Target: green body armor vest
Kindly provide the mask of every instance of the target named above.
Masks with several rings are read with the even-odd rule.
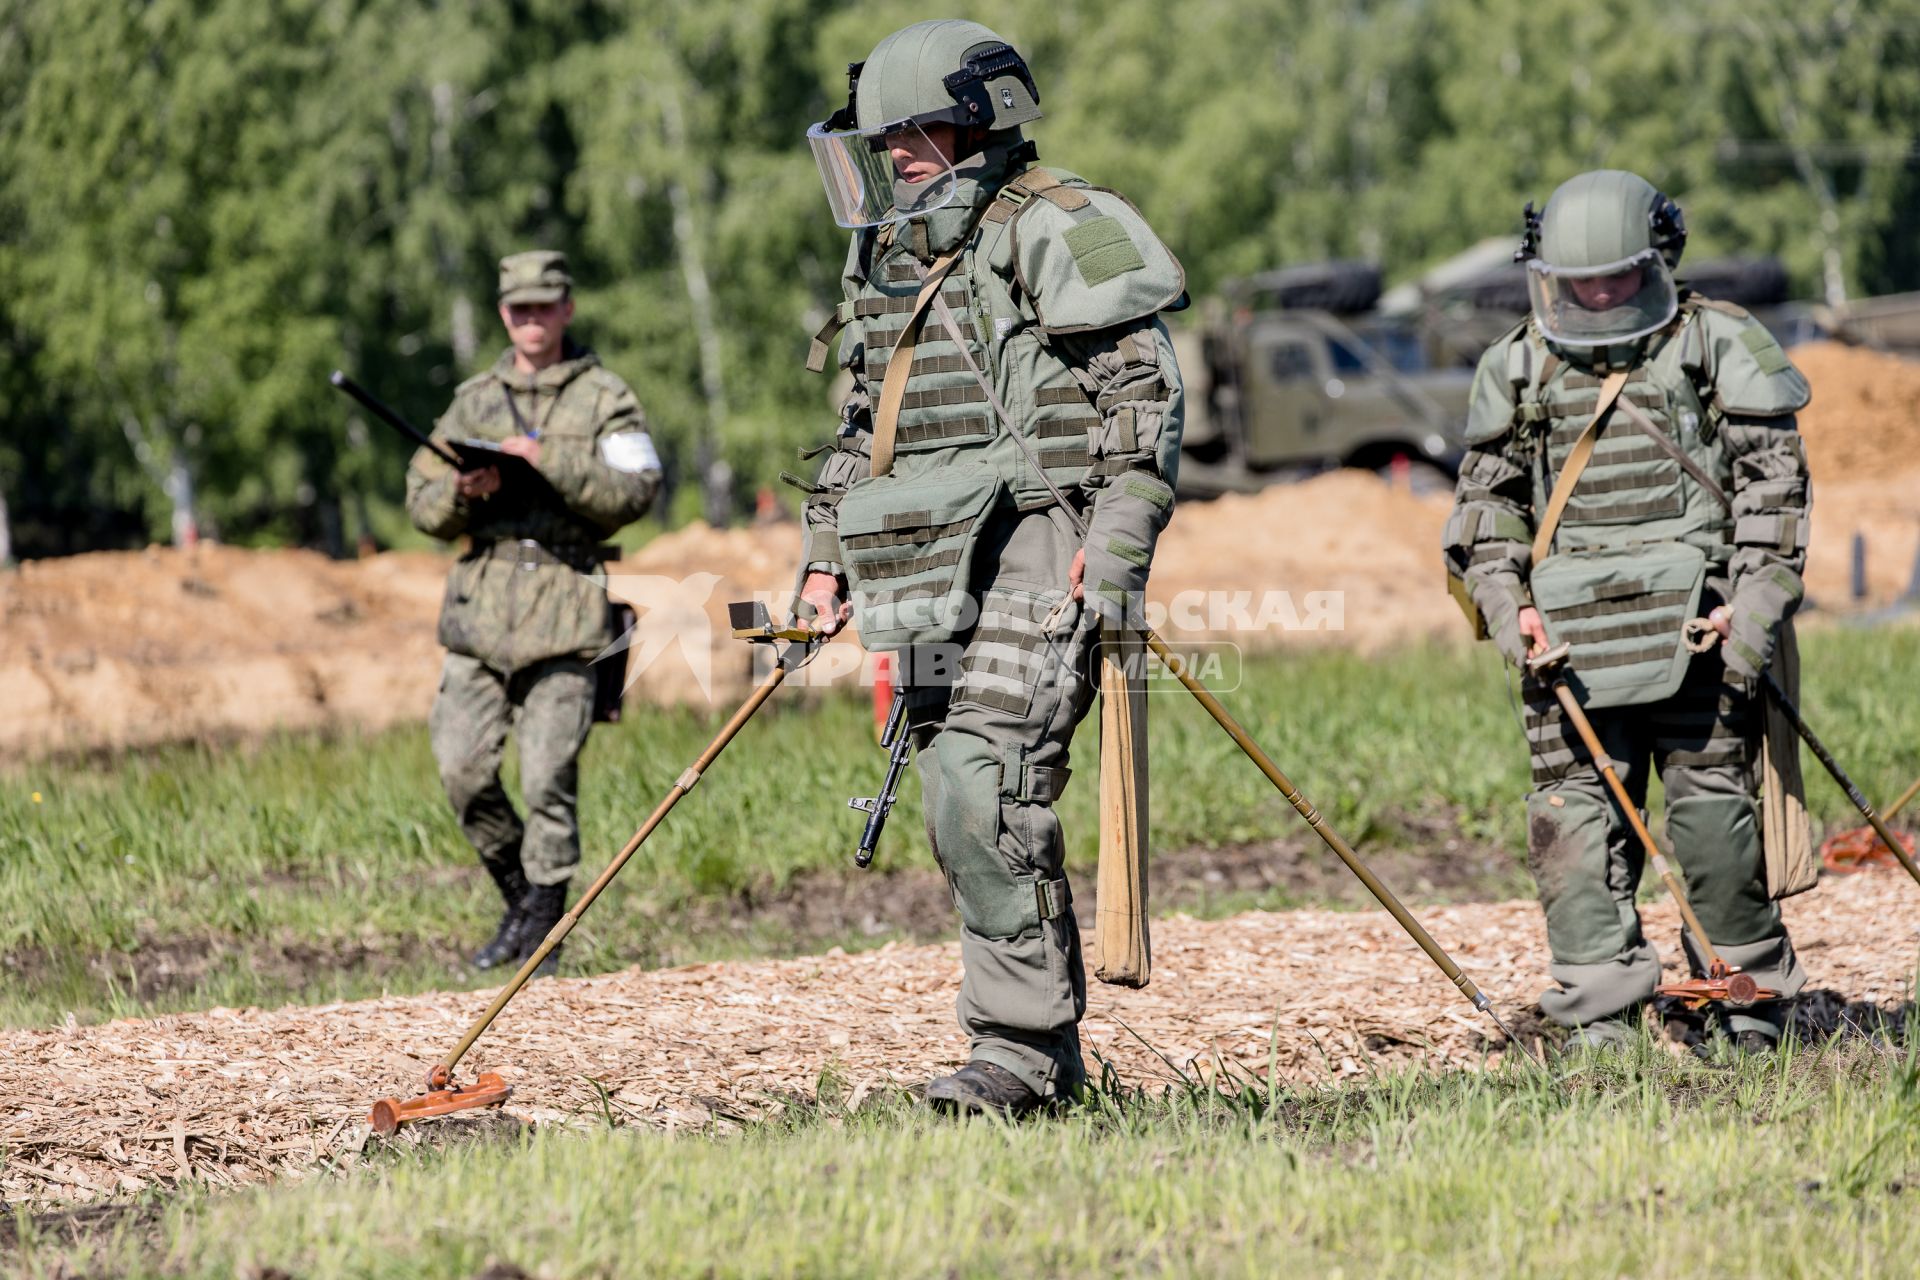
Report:
[[[1100,444],[1106,423],[1090,384],[1056,352],[1051,334],[1106,328],[1151,315],[1184,296],[1184,276],[1177,263],[1120,197],[1067,174],[1035,168],[1013,177],[987,202],[940,289],[973,364],[984,375],[1051,483],[1073,498],[1107,469]],[[863,645],[880,650],[943,642],[973,626],[977,610],[968,592],[975,546],[996,509],[1037,510],[1054,503],[1053,494],[1006,430],[940,315],[929,305],[914,351],[888,474],[856,480],[838,506],[838,534]],[[811,363],[820,364],[834,329],[845,329],[842,362],[862,373],[872,401],[878,405],[893,352],[915,307],[925,268],[909,223],[856,243],[848,274],[851,295],[816,338]],[[1070,276],[1031,280],[1021,264],[1036,257],[1020,240],[1028,204],[1043,201],[1073,222],[1058,257]]]
[[[1731,518],[1721,503],[1633,420],[1623,404],[1614,406],[1561,517],[1549,553],[1532,568],[1529,586],[1552,643],[1571,642],[1570,667],[1584,687],[1583,701],[1594,707],[1641,704],[1666,699],[1678,689],[1690,657],[1682,641],[1682,625],[1698,613],[1707,576],[1724,574],[1733,551]],[[1603,379],[1591,370],[1569,362],[1531,331],[1509,348],[1509,375],[1516,389],[1517,417],[1532,460],[1534,510],[1540,513],[1575,444],[1593,417]],[[1731,468],[1712,413],[1699,392],[1705,376],[1692,311],[1673,332],[1654,337],[1620,394],[1725,492],[1731,487]]]

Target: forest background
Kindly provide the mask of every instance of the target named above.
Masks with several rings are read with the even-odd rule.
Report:
[[[344,366],[424,425],[502,344],[491,302],[497,257],[531,245],[567,250],[578,282],[579,335],[638,390],[670,470],[663,521],[728,520],[832,425],[827,382],[802,370],[806,341],[836,297],[846,241],[829,217],[802,133],[845,98],[845,68],[891,28],[935,14],[918,4],[824,0],[6,0],[0,7],[0,560],[207,535],[242,544],[303,544],[345,555],[358,542],[402,543],[404,442],[352,415],[324,378]],[[1369,257],[1400,279],[1489,235],[1517,232],[1520,205],[1585,167],[1632,167],[1684,202],[1697,254],[1773,253],[1787,262],[1799,296],[1826,299],[1920,289],[1920,0],[1225,0],[977,1],[967,15],[994,25],[1031,59],[1048,117],[1031,129],[1044,157],[1131,196],[1185,261],[1196,297],[1235,275],[1305,259]]]

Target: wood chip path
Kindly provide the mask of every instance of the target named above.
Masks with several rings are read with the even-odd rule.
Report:
[[[83,1202],[191,1179],[227,1187],[353,1163],[369,1142],[364,1117],[376,1096],[415,1093],[425,1071],[490,997],[474,991],[263,1011],[222,1009],[100,1026],[0,1031],[0,1195],[8,1202]],[[496,1069],[516,1088],[508,1112],[536,1123],[602,1120],[598,1081],[620,1121],[672,1128],[764,1115],[794,1095],[809,1097],[829,1069],[855,1094],[918,1082],[961,1061],[966,1049],[951,1012],[959,975],[958,947],[949,943],[767,962],[714,964],[538,982],[519,996],[461,1069]],[[1202,921],[1176,917],[1154,922],[1154,981],[1142,992],[1092,985],[1084,1039],[1136,1085],[1170,1078],[1169,1066],[1120,1025],[1124,1023],[1173,1063],[1264,1072],[1275,1036],[1281,1073],[1293,1081],[1332,1081],[1413,1059],[1469,1067],[1499,1053],[1489,1028],[1383,914],[1298,911]],[[1890,1003],[1908,999],[1920,935],[1920,891],[1901,874],[1878,872],[1835,880],[1784,905],[1814,987],[1836,989],[1848,999]],[[1512,1020],[1537,999],[1548,963],[1538,907],[1528,901],[1425,909],[1421,917]],[[1676,922],[1664,900],[1646,911],[1650,931],[1673,961]]]

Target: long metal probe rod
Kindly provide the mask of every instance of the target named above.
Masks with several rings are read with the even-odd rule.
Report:
[[[1338,833],[1330,827],[1314,805],[1303,795],[1217,699],[1152,629],[1144,633],[1149,648],[1185,687],[1330,848],[1445,975],[1478,1010],[1487,1014],[1510,1042],[1531,1058],[1532,1054],[1500,1018],[1491,1001]]]
[[[602,892],[680,800],[697,782],[739,731],[783,681],[789,669],[786,662],[778,661],[769,675],[752,692],[690,768],[684,772],[640,828],[550,932],[441,1062],[441,1066],[448,1074],[520,990],[553,949],[559,945]]]
[[[1775,681],[1770,673],[1761,673],[1765,690],[1801,737],[1879,837],[1893,852],[1910,876],[1920,883],[1920,867],[1888,827],[1886,823],[1802,718],[1797,708]],[[1920,786],[1917,782],[1894,807],[1904,804]]]
[[[1916,778],[1914,782],[1887,808],[1881,816],[1890,822],[1920,791],[1920,778]]]
[[[1608,784],[1635,834],[1642,844],[1649,861],[1674,900],[1687,927],[1700,947],[1712,973],[1724,972],[1725,967],[1692,908],[1681,883],[1649,831],[1616,771],[1610,756],[1606,753],[1575,695],[1563,677],[1554,679],[1552,687],[1569,720],[1573,723],[1595,764]]]

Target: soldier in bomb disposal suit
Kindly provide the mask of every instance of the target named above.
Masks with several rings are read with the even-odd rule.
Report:
[[[1055,802],[1067,784],[1069,742],[1093,700],[1092,662],[1102,617],[1137,617],[1156,542],[1171,513],[1182,418],[1181,379],[1160,313],[1184,305],[1184,271],[1130,202],[1069,172],[1041,167],[1020,126],[1040,117],[1039,94],[1023,57],[981,24],[940,19],[890,34],[855,68],[847,107],[808,133],[837,222],[853,231],[841,302],[813,348],[819,364],[836,329],[855,385],[807,506],[802,596],[828,632],[852,618],[866,647],[899,652],[931,841],[962,919],[960,1021],[970,1040],[969,1062],[925,1090],[935,1108],[1017,1114],[1073,1095],[1085,1077],[1078,1034],[1086,987]]]
[[[449,574],[438,637],[448,651],[430,721],[433,752],[459,824],[501,893],[504,907],[498,930],[471,958],[481,969],[526,958],[564,913],[568,883],[578,862],[577,759],[592,724],[596,680],[589,663],[615,639],[607,595],[591,577],[605,557],[601,541],[645,513],[659,486],[662,471],[639,405],[626,383],[566,336],[574,311],[567,261],[562,253],[540,250],[510,255],[499,262],[498,312],[511,343],[489,369],[461,384],[433,432],[435,439],[490,441],[516,461],[462,472],[422,448],[408,468],[407,508],[414,525],[437,538],[468,537],[468,546]],[[498,770],[510,728],[516,734],[526,815],[520,817],[502,786]]]
[[[1523,247],[1533,314],[1485,353],[1475,379],[1456,503],[1442,539],[1454,590],[1470,618],[1514,665],[1563,641],[1593,727],[1639,808],[1654,770],[1665,784],[1667,827],[1689,898],[1720,957],[1790,999],[1806,981],[1765,876],[1757,787],[1761,726],[1759,682],[1801,597],[1812,495],[1795,415],[1811,399],[1808,384],[1765,328],[1740,308],[1688,292],[1673,276],[1687,237],[1680,207],[1641,177],[1609,169],[1567,180],[1528,223]],[[1588,1047],[1621,1045],[1660,978],[1660,962],[1634,907],[1644,854],[1547,683],[1524,679],[1533,791],[1528,798],[1528,856],[1544,908],[1556,986],[1541,997],[1542,1009]],[[1738,1051],[1769,1051],[1783,1032],[1787,999],[1717,1012],[1718,1028]],[[1705,614],[1721,632],[1711,651],[1688,654],[1682,627]],[[1696,974],[1705,967],[1695,938],[1682,935]]]

